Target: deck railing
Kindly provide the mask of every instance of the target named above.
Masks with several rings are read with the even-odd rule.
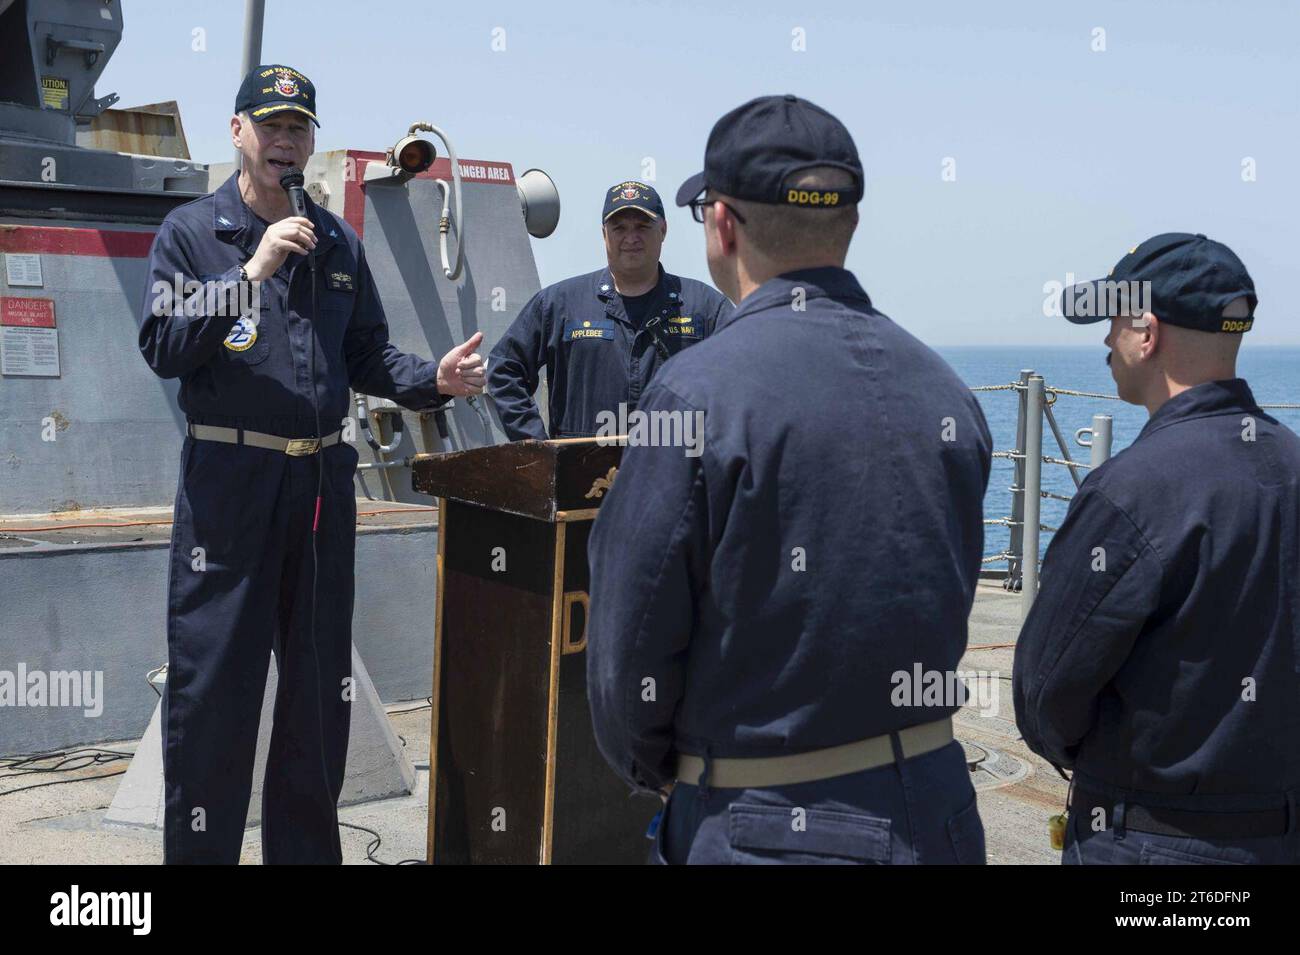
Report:
[[[1000,518],[984,518],[984,525],[1008,526],[1010,540],[1006,550],[983,558],[984,564],[1007,561],[1007,572],[1003,582],[1004,588],[1022,593],[1022,618],[1028,615],[1038,588],[1040,531],[1055,532],[1058,528],[1041,523],[1041,501],[1046,498],[1069,502],[1072,497],[1042,490],[1042,468],[1044,464],[1067,468],[1076,489],[1082,484],[1080,472],[1096,468],[1110,458],[1112,447],[1112,415],[1094,413],[1091,426],[1077,429],[1074,433],[1075,444],[1089,451],[1089,462],[1075,461],[1052,408],[1060,396],[1069,396],[1118,401],[1120,396],[1048,386],[1042,376],[1027,368],[1021,371],[1019,380],[1007,384],[978,386],[970,389],[975,392],[1014,391],[1018,404],[1015,449],[993,451],[993,457],[1011,459],[1014,463],[1014,476],[1010,491],[1010,515]],[[1046,420],[1062,455],[1058,458],[1043,454],[1043,426]],[[1263,409],[1300,409],[1300,403],[1260,404]]]

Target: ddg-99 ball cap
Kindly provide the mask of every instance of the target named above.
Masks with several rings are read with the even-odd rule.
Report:
[[[758,97],[724,115],[714,126],[708,138],[703,171],[687,180],[677,192],[676,205],[686,206],[708,189],[742,200],[804,208],[835,208],[859,202],[863,195],[863,170],[856,146],[848,130],[835,116],[818,106],[792,94]],[[845,170],[853,184],[833,189],[799,189],[789,182],[798,172],[815,167],[830,167]]]
[[[1062,313],[1071,323],[1088,324],[1127,314],[1136,317],[1149,312],[1162,322],[1206,332],[1241,333],[1252,329],[1257,300],[1255,286],[1243,262],[1229,247],[1202,234],[1162,233],[1133,247],[1115,265],[1106,278],[1071,285],[1062,291]],[[1249,301],[1249,316],[1228,318],[1222,314],[1228,304],[1243,297]]]

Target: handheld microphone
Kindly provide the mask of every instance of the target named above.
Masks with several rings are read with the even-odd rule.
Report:
[[[286,170],[280,177],[280,184],[286,193],[294,216],[307,217],[304,194],[304,176],[301,170],[295,167]],[[314,250],[310,250],[308,256],[309,266],[314,273],[316,267]]]

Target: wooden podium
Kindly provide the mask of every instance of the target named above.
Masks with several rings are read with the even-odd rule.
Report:
[[[437,497],[439,514],[427,861],[431,863],[643,863],[650,847],[644,832],[661,803],[656,796],[634,795],[606,764],[595,743],[587,700],[585,658],[589,576],[586,544],[599,504],[615,476],[623,448],[586,438],[523,442],[414,458],[413,489]]]

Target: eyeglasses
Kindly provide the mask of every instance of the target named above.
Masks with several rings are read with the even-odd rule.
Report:
[[[699,224],[705,221],[704,212],[706,208],[716,202],[721,202],[741,224],[745,224],[746,220],[734,207],[722,200],[715,198],[697,198],[687,202],[693,217]]]

